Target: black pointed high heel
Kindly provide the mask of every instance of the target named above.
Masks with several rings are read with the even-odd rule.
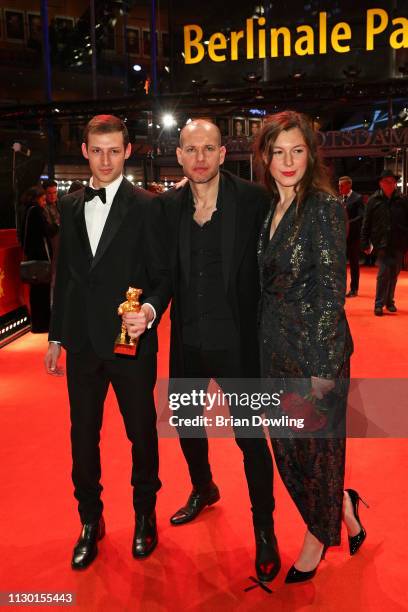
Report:
[[[367,535],[365,530],[360,521],[358,511],[359,504],[360,500],[368,509],[369,506],[360,496],[356,490],[350,489],[345,490],[349,495],[352,505],[355,518],[359,524],[361,528],[360,532],[354,536],[348,536],[349,546],[350,555],[352,556],[356,554],[362,545]]]
[[[306,572],[298,570],[294,565],[290,568],[287,575],[284,582],[288,584],[301,583],[311,579],[315,576],[316,572],[321,561],[325,559],[325,556],[328,546],[324,545],[319,563],[317,565],[314,569]]]

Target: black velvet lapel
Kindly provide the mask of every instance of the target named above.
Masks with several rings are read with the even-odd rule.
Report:
[[[89,264],[91,264],[93,257],[92,251],[87,232],[84,211],[84,193],[83,190],[74,204],[73,218],[75,226],[76,226],[80,241]]]

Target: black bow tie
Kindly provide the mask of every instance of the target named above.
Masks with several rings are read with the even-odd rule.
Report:
[[[86,186],[84,192],[84,202],[92,200],[98,195],[103,204],[107,203],[106,202],[106,190],[105,188],[101,188],[97,190],[89,186]]]

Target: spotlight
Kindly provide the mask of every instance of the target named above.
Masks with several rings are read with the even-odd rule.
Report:
[[[169,113],[163,114],[162,121],[164,128],[170,128],[176,125],[176,121],[173,115]]]
[[[253,16],[254,19],[260,19],[258,18],[265,14],[265,11],[264,6],[260,5],[256,5],[254,9]]]
[[[133,65],[133,70],[136,72],[140,72],[142,69],[141,65],[137,64]]]

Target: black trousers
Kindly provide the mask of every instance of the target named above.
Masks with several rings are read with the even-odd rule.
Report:
[[[403,263],[404,253],[400,251],[394,251],[390,249],[378,250],[378,259],[377,257],[378,269],[375,302],[375,307],[393,306],[395,303],[394,298],[396,286],[399,274],[402,268]]]
[[[252,508],[254,525],[266,525],[271,523],[275,504],[273,494],[273,465],[270,451],[262,429],[258,428],[253,438],[235,437],[236,442],[243,454],[244,467]],[[204,351],[193,347],[184,346],[185,378],[207,379],[205,383],[205,391],[210,379],[239,378],[242,374],[240,362],[237,351],[219,350]],[[187,462],[193,487],[197,489],[203,488],[211,482],[212,474],[208,457],[208,440],[205,428],[196,428],[194,433],[200,437],[183,437],[181,428],[179,431],[181,448]],[[196,416],[189,407],[183,411],[179,411],[179,416]],[[234,390],[223,388],[225,393]],[[234,410],[231,405],[230,410],[233,415]],[[199,409],[200,415],[203,410]]]
[[[350,291],[358,292],[359,285],[360,267],[359,258],[360,260],[360,240],[359,239],[355,240],[347,241],[347,256],[349,260],[351,281],[350,286]]]
[[[158,476],[158,444],[156,426],[156,415],[153,394],[156,377],[156,354],[150,354],[135,358],[117,357],[113,360],[102,360],[90,346],[85,350],[78,353],[67,352],[67,379],[70,404],[72,459],[73,463],[72,476],[75,497],[78,501],[78,509],[82,523],[98,521],[104,507],[101,498],[102,487],[100,483],[101,473],[100,452],[99,445],[104,403],[110,382],[112,384],[124,422],[127,436],[132,445],[132,462],[131,483],[133,487],[133,503],[136,514],[149,514],[153,511],[156,501],[156,493],[161,486]]]

